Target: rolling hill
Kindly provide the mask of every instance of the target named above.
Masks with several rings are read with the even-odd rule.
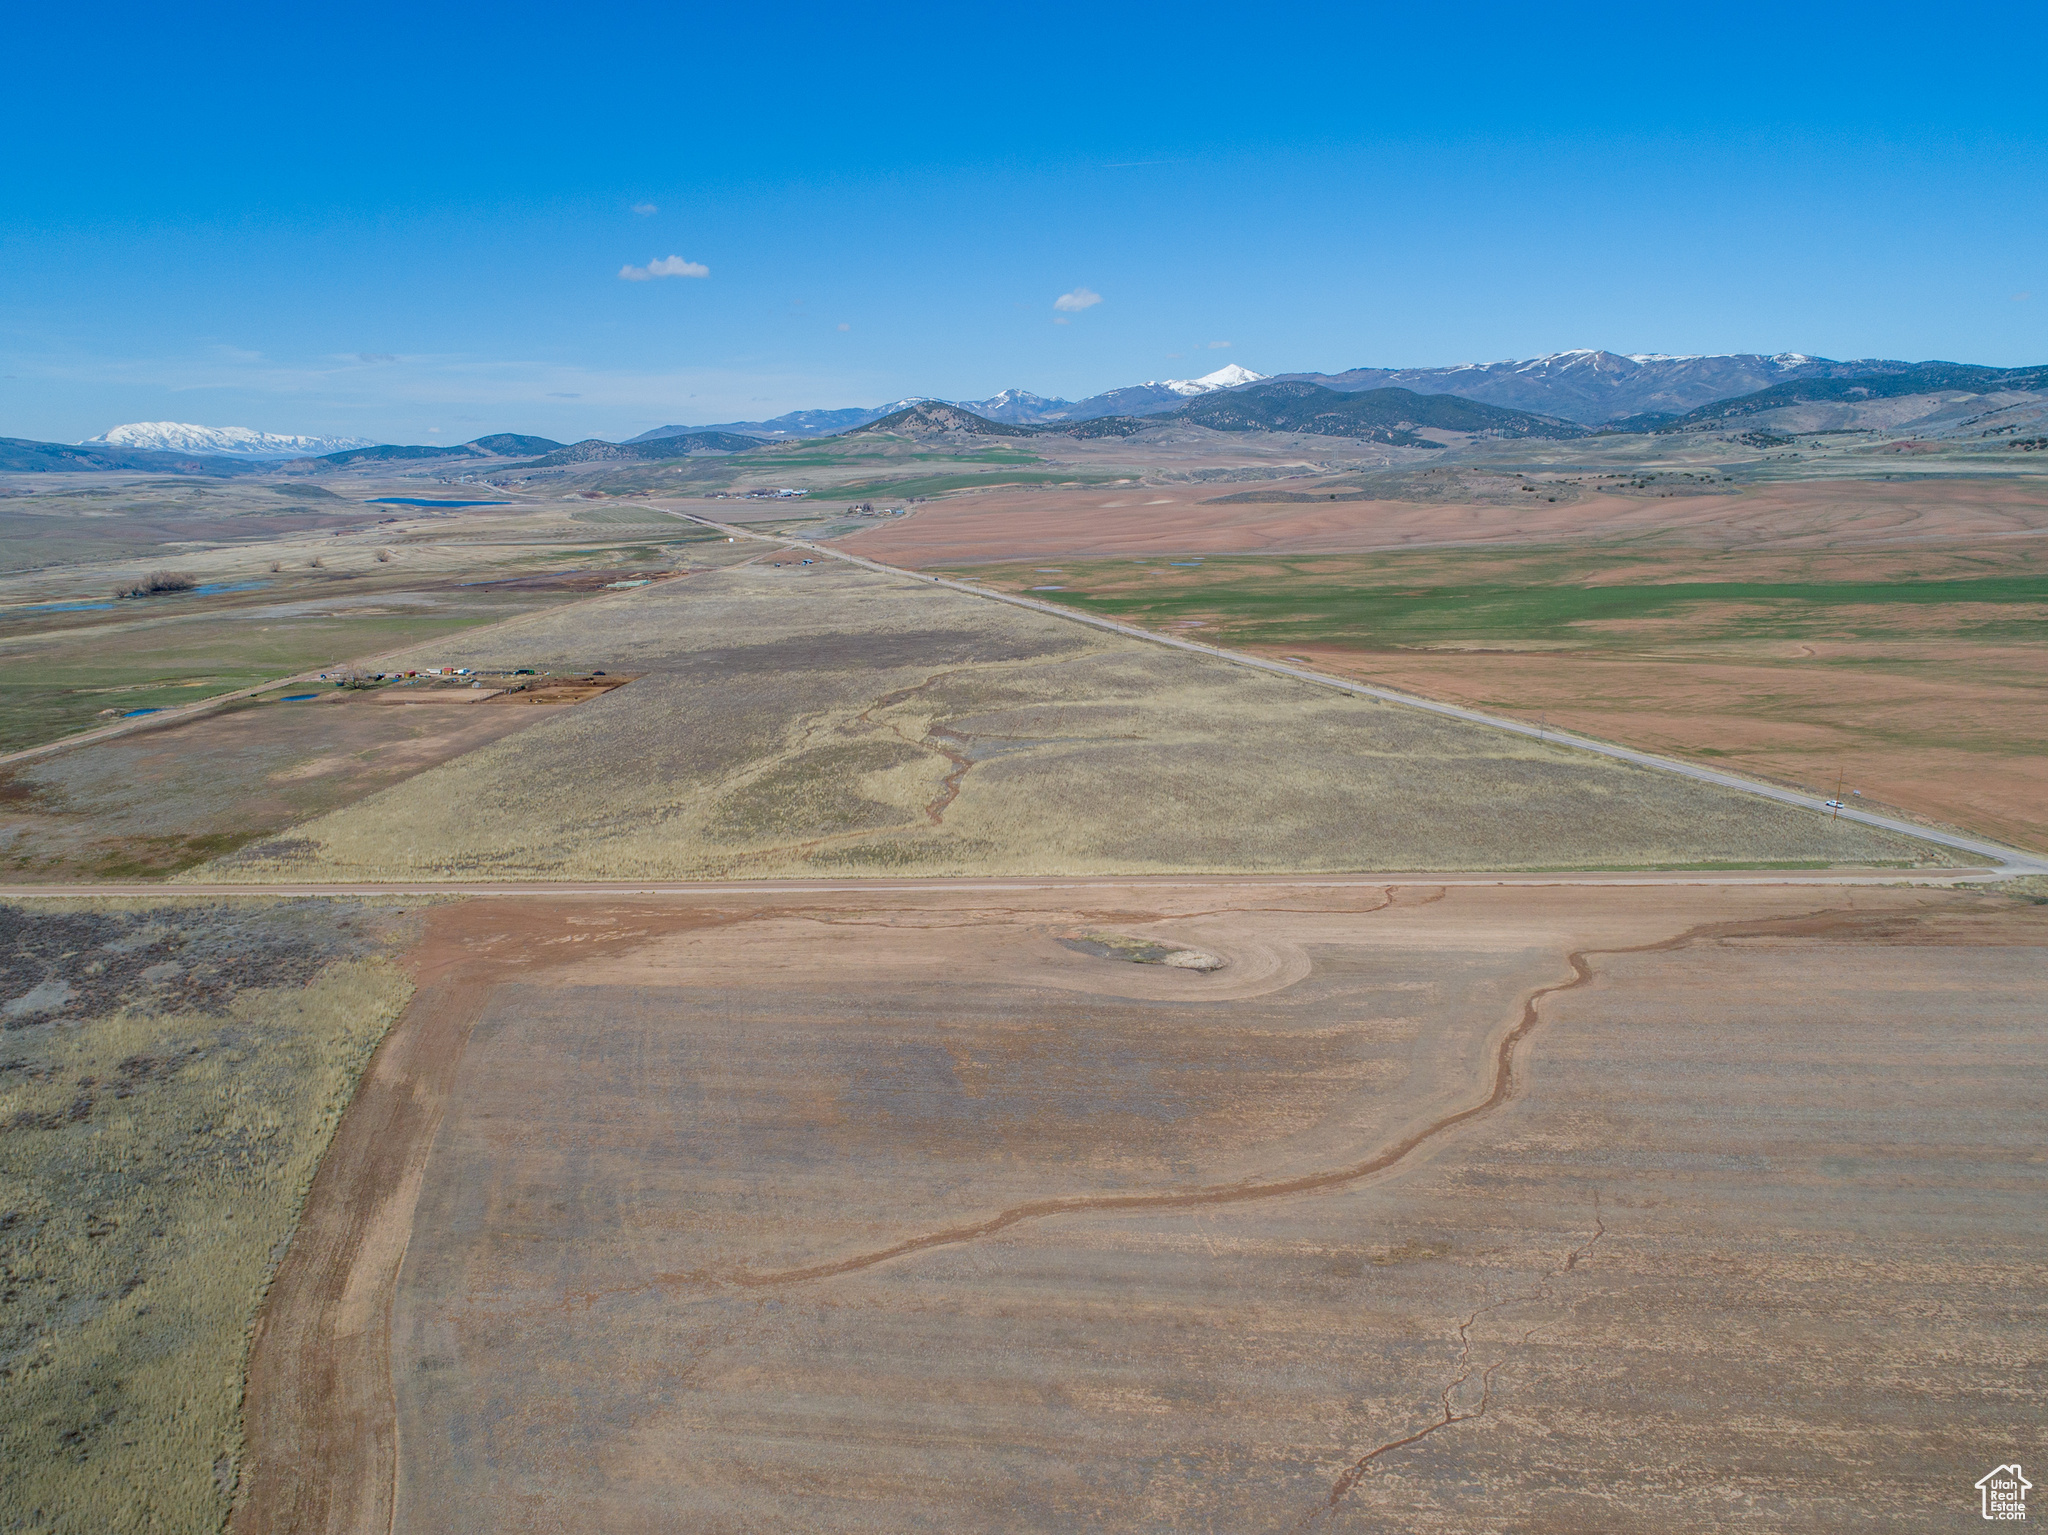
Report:
[[[763,445],[761,439],[731,433],[703,431],[619,444],[593,438],[557,448],[541,457],[509,467],[526,469],[549,468],[604,461],[658,461],[680,458],[699,453],[729,454],[747,451]]]
[[[1799,353],[1702,355],[1622,354],[1581,348],[1529,359],[1438,367],[1404,368],[1361,367],[1334,374],[1289,374],[1284,377],[1349,392],[1385,387],[1410,388],[1422,393],[1444,393],[1495,405],[1564,418],[1584,425],[1601,425],[1643,415],[1679,415],[1711,403],[1797,380],[1865,376],[1908,370],[1915,364],[1878,358],[1844,362]]]
[[[1425,429],[1516,438],[1579,437],[1585,429],[1569,421],[1490,405],[1446,394],[1423,395],[1398,387],[1347,393],[1300,381],[1272,381],[1197,398],[1166,418],[1223,431],[1282,431],[1365,439],[1398,446],[1431,447],[1439,445],[1419,433]]]
[[[855,427],[844,436],[865,433],[888,433],[915,437],[950,432],[960,432],[985,436],[1021,437],[1034,435],[1034,429],[995,421],[942,401],[928,400],[919,402],[873,421]]]
[[[2048,391],[2048,365],[2009,369],[1931,361],[1899,371],[1845,377],[1810,378],[1787,382],[1737,397],[1710,403],[1658,426],[1661,431],[1690,430],[1757,415],[1791,405],[1817,402],[1850,403],[1949,392],[1976,394]]]

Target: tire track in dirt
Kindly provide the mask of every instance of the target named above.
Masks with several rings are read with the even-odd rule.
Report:
[[[382,1042],[321,1163],[299,1225],[265,1302],[252,1338],[245,1408],[245,1472],[230,1528],[233,1535],[291,1531],[381,1535],[389,1529],[396,1449],[389,1349],[389,1311],[431,1145],[466,1041],[483,1007],[488,987],[458,982],[421,986],[405,1013]]]
[[[928,1231],[870,1251],[818,1263],[770,1271],[694,1269],[658,1275],[627,1285],[566,1294],[561,1304],[589,1306],[607,1298],[694,1285],[710,1289],[763,1290],[838,1278],[926,1251],[976,1241],[1029,1222],[1070,1215],[1132,1213],[1226,1206],[1331,1191],[1389,1171],[1459,1126],[1492,1113],[1519,1091],[1514,1056],[1540,1022],[1539,1005],[1548,997],[1587,985],[1594,977],[1591,958],[1667,952],[1704,942],[1743,938],[1819,936],[1867,921],[1880,933],[1896,932],[1902,914],[1859,914],[1839,907],[1793,917],[1726,921],[1698,926],[1667,939],[1636,945],[1573,950],[1566,956],[1571,978],[1534,989],[1524,998],[1520,1020],[1501,1038],[1494,1052],[1489,1091],[1483,1099],[1440,1117],[1362,1161],[1296,1177],[1142,1193],[1054,1196],[1018,1203],[985,1218]]]
[[[244,1407],[244,1464],[229,1535],[389,1535],[399,1454],[390,1349],[390,1312],[432,1148],[471,1033],[499,979],[584,960],[596,952],[621,951],[683,929],[728,925],[757,915],[743,910],[645,913],[647,924],[588,942],[562,941],[560,916],[506,902],[475,901],[433,911],[421,944],[406,958],[418,984],[413,1000],[379,1045],[319,1167],[288,1251],[266,1295],[252,1335]]]

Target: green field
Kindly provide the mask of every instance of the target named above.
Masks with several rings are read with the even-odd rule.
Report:
[[[772,464],[775,469],[843,466],[877,461],[907,462],[979,463],[1003,465],[1036,464],[1044,461],[1040,455],[1018,448],[995,448],[974,452],[902,452],[888,439],[874,438],[863,442],[842,444],[796,446],[773,453]],[[756,461],[755,467],[768,460]]]
[[[975,474],[937,474],[865,481],[814,490],[811,499],[856,500],[929,498],[967,489],[1116,483],[1130,476],[1098,473],[1026,472]]]
[[[1932,579],[1628,581],[1626,558],[1598,561],[1532,558],[1515,579],[1455,580],[1455,562],[1437,558],[1409,574],[1391,561],[1333,557],[1320,559],[1220,558],[1192,564],[1132,560],[1064,562],[1056,579],[1067,590],[1041,593],[1047,600],[1146,625],[1203,619],[1242,643],[1277,645],[1319,643],[1378,649],[1485,644],[1598,645],[1641,626],[1678,626],[1706,639],[1884,638],[1922,617],[1936,617],[1943,635],[1981,640],[2038,640],[2048,617],[2048,574],[2025,572]],[[1009,588],[1051,584],[1055,578],[1004,567],[984,567],[972,573]],[[1501,560],[1488,554],[1485,565],[1497,573]]]

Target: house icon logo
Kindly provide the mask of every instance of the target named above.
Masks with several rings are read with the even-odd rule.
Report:
[[[2025,1479],[2018,1462],[1999,1466],[1975,1483],[1982,1497],[1982,1517],[1987,1520],[2021,1522],[2026,1521],[2025,1498],[2032,1484]]]

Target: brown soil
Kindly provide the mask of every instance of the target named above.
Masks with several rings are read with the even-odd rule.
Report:
[[[242,705],[183,723],[98,742],[0,770],[0,803],[7,804],[6,872],[15,880],[128,879],[171,874],[379,790],[531,725],[543,716],[504,710],[384,707],[392,689],[375,692],[325,695],[315,703]]]
[[[407,960],[419,990],[381,1045],[322,1163],[290,1248],[271,1285],[253,1335],[246,1396],[244,1477],[230,1529],[237,1535],[325,1532],[388,1535],[396,1452],[390,1361],[390,1306],[428,1159],[463,1053],[493,984],[508,972],[526,975],[720,919],[694,910],[648,914],[646,925],[578,947],[561,911],[521,902],[471,902],[433,912],[423,941]]]
[[[2033,481],[1955,479],[1932,484],[1816,481],[1681,498],[1596,494],[1573,500],[1467,504],[1399,501],[1326,501],[1319,503],[1219,503],[1214,485],[1078,490],[993,492],[924,506],[914,516],[850,533],[838,542],[853,553],[908,567],[1007,559],[1234,552],[1341,552],[1479,544],[1541,544],[1650,535],[1674,544],[1814,550],[2032,536],[2048,531],[2048,489]]]
[[[626,675],[607,678],[551,678],[498,694],[492,699],[492,703],[509,705],[532,704],[550,705],[580,703],[623,686],[632,679]]]
[[[1417,1528],[1470,1527],[1471,1455],[1480,1455],[1490,1521],[1517,1528],[1568,1496],[1579,1527],[1622,1527],[1583,1500],[1630,1489],[1631,1466],[1688,1445],[1656,1488],[1666,1528],[1706,1521],[1685,1457],[1746,1454],[1740,1372],[1775,1367],[1796,1395],[1809,1371],[1690,1250],[1736,1219],[1771,1230],[1743,1260],[1765,1285],[1784,1261],[1835,1277],[1803,1300],[1849,1376],[1794,1466],[1741,1461],[1751,1508],[1841,1526],[1927,1501],[1898,1478],[1953,1470],[1947,1449],[1910,1457],[1886,1435],[1970,1421],[1964,1460],[2017,1409],[1951,1393],[1936,1404],[1883,1351],[1920,1346],[1914,1268],[1844,1267],[1755,1174],[1712,1184],[1670,1119],[1643,1119],[1632,1089],[1555,1105],[1561,1060],[1676,1062],[1694,1114],[1796,1085],[1746,1054],[1714,1066],[1755,1008],[1798,1010],[1803,1035],[1764,1050],[1827,1056],[1838,1095],[1925,1033],[1938,1049],[1957,991],[2025,985],[2006,954],[2040,953],[2041,914],[1999,898],[1885,890],[1286,890],[1231,887],[961,895],[469,901],[437,910],[415,962],[422,987],[344,1122],[258,1332],[250,1386],[250,1475],[236,1530],[597,1528],[1244,1528],[1317,1523],[1362,1503]],[[1916,1193],[1943,1176],[1937,1159],[1903,1182],[1851,1126],[1825,1132],[1873,1167],[1872,1193],[1836,1218],[1917,1255]],[[1210,976],[1088,958],[1056,941],[1076,925],[1211,949],[1231,964]],[[2026,1233],[1950,1200],[1946,1219],[1973,1253]],[[1625,1398],[1564,1368],[1597,1346],[1634,1362]],[[1865,1007],[1873,984],[1889,998],[1886,1037],[1808,1031]],[[1941,1325],[1951,1379],[1972,1379],[1980,1349]],[[1628,1044],[1582,1030],[1618,1007]],[[1980,1284],[1959,1278],[1948,1302],[1974,1317]],[[1779,1141],[1801,1109],[1758,1107]],[[1836,1445],[1836,1416],[1877,1427]],[[1889,959],[1912,965],[1916,990],[1886,979]]]

